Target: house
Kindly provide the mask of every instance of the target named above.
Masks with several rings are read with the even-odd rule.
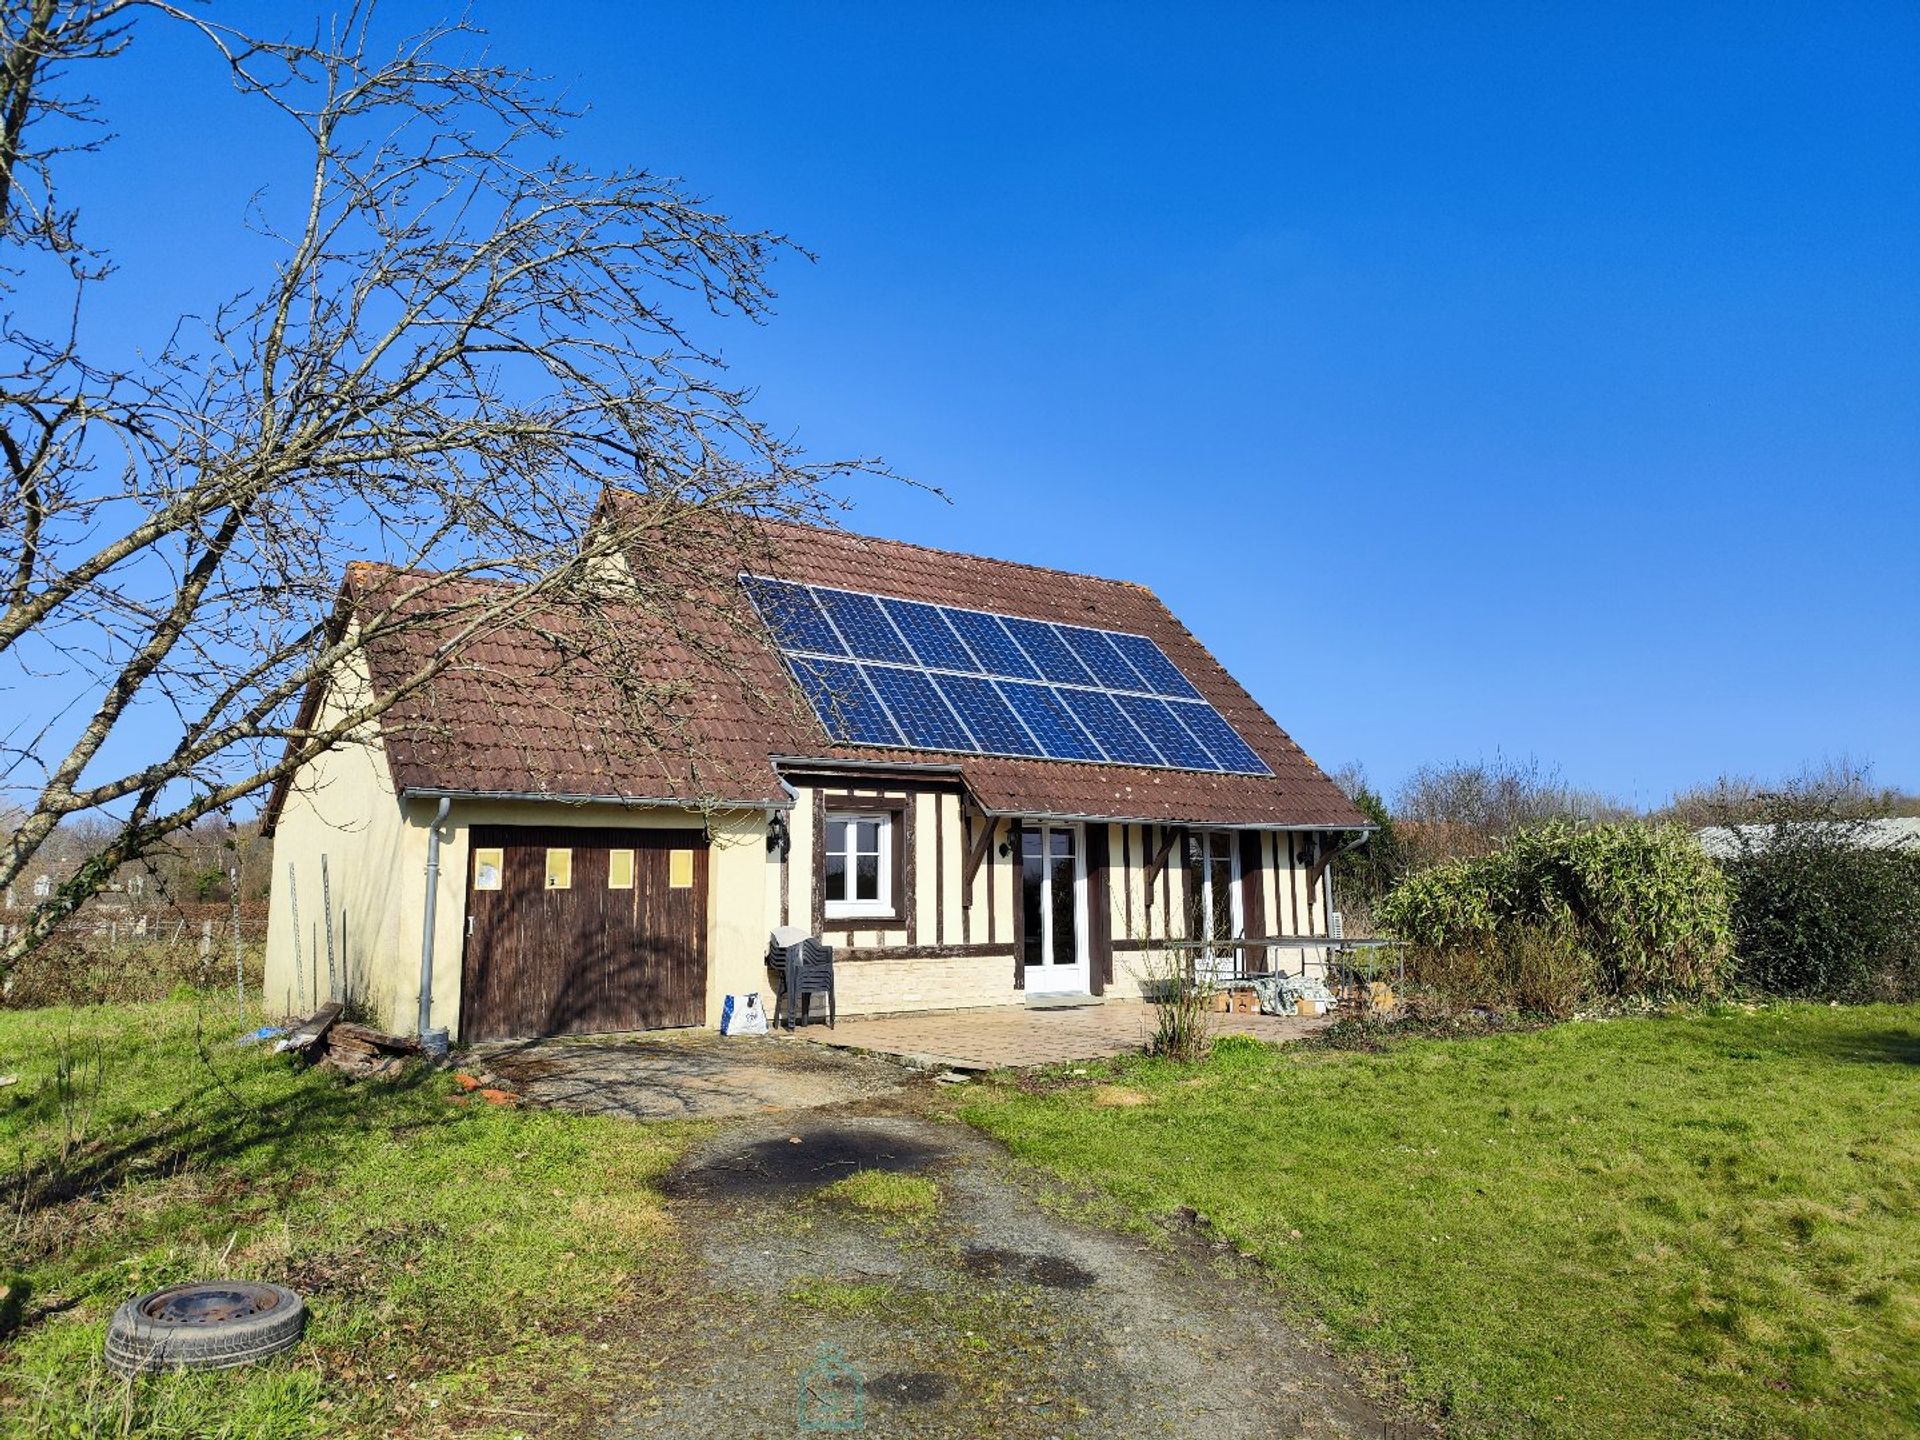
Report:
[[[1139,585],[772,521],[730,585],[746,624],[715,628],[713,649],[663,637],[643,650],[660,677],[683,677],[675,744],[633,745],[619,695],[558,620],[506,626],[467,647],[430,686],[394,708],[358,743],[326,753],[273,794],[265,821],[275,844],[265,992],[289,1013],[336,988],[388,1029],[444,1028],[462,1040],[716,1024],[727,994],[765,990],[770,932],[793,925],[834,945],[843,1015],[998,1005],[1044,995],[1138,997],[1152,957],[1175,949],[1219,970],[1297,969],[1331,931],[1329,860],[1369,828],[1342,793],[1153,595]],[[425,641],[417,632],[362,651],[362,664],[308,704],[342,706],[356,687],[403,675]],[[379,572],[356,566],[344,594],[350,612]]]

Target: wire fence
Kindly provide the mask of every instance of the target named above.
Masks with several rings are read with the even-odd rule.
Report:
[[[61,1004],[96,1004],[162,999],[182,988],[207,989],[224,987],[237,995],[259,990],[268,912],[265,899],[237,904],[227,901],[181,902],[159,900],[145,905],[135,902],[90,904],[63,922],[0,983],[0,1007],[21,1008]],[[0,943],[13,936],[29,919],[27,908],[0,906]]]

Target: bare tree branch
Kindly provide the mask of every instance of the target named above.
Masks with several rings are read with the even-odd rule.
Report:
[[[213,812],[246,800],[336,745],[353,743],[471,644],[509,625],[546,624],[630,696],[628,733],[667,748],[683,743],[684,684],[650,675],[637,635],[653,634],[725,664],[745,616],[689,615],[685,597],[731,575],[765,519],[827,517],[836,479],[885,469],[867,460],[814,463],[756,418],[708,337],[718,316],[761,322],[771,311],[770,263],[797,248],[779,233],[740,227],[671,179],[638,168],[600,173],[558,154],[570,116],[525,75],[478,57],[478,32],[461,22],[390,40],[358,5],[301,41],[254,36],[163,0],[0,0],[0,689],[33,697],[34,722],[0,739],[0,802],[19,813],[0,851],[0,886],[21,877],[60,829],[107,816],[92,855],[0,953],[0,974],[124,865]],[[258,196],[243,221],[275,250],[272,269],[140,352],[95,341],[81,300],[113,274],[57,199],[56,181],[106,140],[85,79],[101,63],[136,63],[144,33],[181,26],[206,43],[208,74],[304,149],[304,167],[284,208]],[[302,712],[309,693],[409,626],[432,631],[427,661],[319,722]],[[364,582],[354,623],[342,620],[340,578],[354,560],[381,562]],[[636,546],[647,555],[646,575],[621,574]],[[633,493],[636,503],[602,507],[609,486]]]

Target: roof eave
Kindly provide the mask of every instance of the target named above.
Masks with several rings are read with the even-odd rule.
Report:
[[[550,803],[574,806],[615,805],[625,808],[667,808],[692,811],[705,809],[737,811],[789,810],[794,802],[786,796],[757,798],[691,798],[684,796],[644,796],[609,794],[580,794],[483,790],[443,786],[411,785],[400,789],[401,802],[446,797],[461,800]]]
[[[1073,823],[1095,823],[1182,826],[1211,830],[1270,831],[1309,833],[1375,833],[1381,828],[1371,823],[1307,822],[1279,822],[1264,820],[1218,820],[1206,818],[1053,812],[1022,809],[985,809],[984,813],[993,818],[1014,818]]]

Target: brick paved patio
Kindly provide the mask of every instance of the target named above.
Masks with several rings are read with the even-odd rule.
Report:
[[[1073,1008],[1009,1006],[867,1018],[842,1018],[835,1030],[822,1024],[802,1026],[795,1036],[822,1045],[894,1056],[915,1064],[970,1071],[1028,1067],[1113,1056],[1142,1048],[1153,1023],[1153,1007],[1138,1001],[1114,1001]],[[1244,1015],[1214,1015],[1216,1034],[1246,1034],[1275,1043],[1298,1039],[1330,1024],[1329,1019]]]

